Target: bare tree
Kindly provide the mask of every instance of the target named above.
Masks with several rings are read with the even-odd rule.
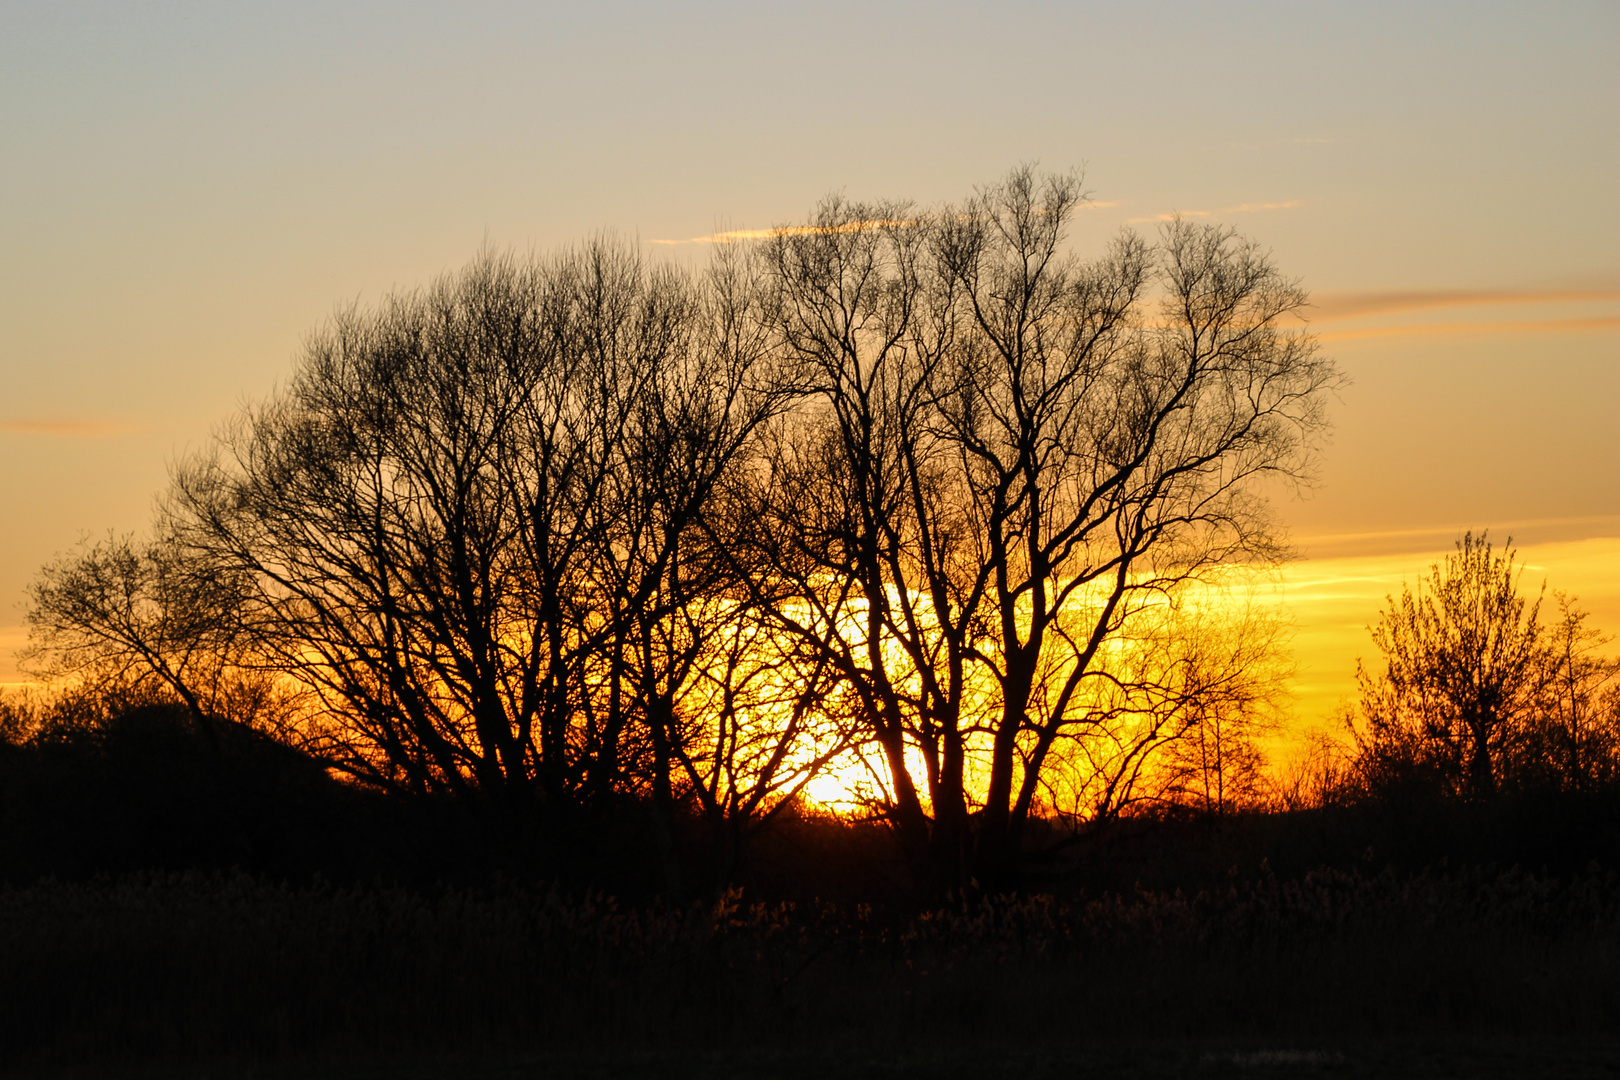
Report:
[[[855,205],[833,197],[822,204],[808,225],[779,231],[766,245],[779,349],[804,372],[812,394],[788,424],[775,429],[768,470],[755,488],[749,561],[760,595],[781,631],[813,645],[853,702],[884,765],[892,789],[883,809],[914,866],[946,861],[964,839],[967,813],[961,705],[965,691],[967,626],[954,602],[951,566],[962,540],[932,415],[930,373],[939,361],[941,337],[949,334],[949,290],[923,278],[929,228],[903,204]],[[906,762],[907,749],[922,748],[928,775],[920,786]]]
[[[687,809],[702,826],[716,883],[727,883],[742,865],[753,838],[798,799],[812,781],[849,747],[853,730],[837,715],[838,688],[827,678],[824,659],[756,615],[750,602],[727,597],[695,598],[648,633],[646,653],[653,661],[644,668],[665,674],[642,695],[655,753],[654,806]],[[676,866],[665,866],[672,892],[681,893],[683,878]],[[678,654],[685,667],[669,663]]]
[[[598,774],[598,783],[650,779],[651,799],[671,893],[683,892],[672,831],[681,794],[697,798],[714,837],[725,850],[723,875],[729,875],[747,837],[772,811],[763,807],[787,783],[808,781],[821,757],[798,754],[807,728],[800,717],[784,725],[752,712],[745,731],[733,680],[746,665],[756,679],[769,670],[783,687],[793,681],[749,650],[750,665],[743,664],[739,643],[758,629],[724,546],[732,529],[730,505],[717,510],[724,484],[756,455],[758,430],[792,404],[798,392],[795,379],[768,347],[757,262],[751,250],[733,245],[720,248],[695,294],[695,317],[688,346],[655,365],[627,427],[622,461],[589,507],[599,539],[589,566],[601,616],[613,629],[598,664],[597,693],[586,695],[586,708],[601,707],[614,740],[635,739],[641,767],[635,779]],[[701,689],[718,680],[729,688],[720,698],[704,698]]]
[[[599,240],[553,261],[526,263],[490,254],[424,293],[390,297],[376,312],[347,311],[312,339],[288,389],[226,429],[212,454],[188,464],[177,475],[169,515],[177,534],[200,557],[251,584],[245,603],[265,661],[318,692],[331,723],[327,752],[338,765],[373,783],[410,791],[441,791],[515,807],[537,802],[564,808],[618,790],[646,738],[637,734],[628,651],[640,625],[670,616],[663,588],[681,568],[679,551],[713,485],[780,400],[758,348],[748,343],[749,300],[722,270],[702,282],[646,266],[624,246]]]
[[[1196,730],[1221,693],[1213,664],[1120,650],[1198,583],[1232,562],[1268,562],[1283,555],[1259,484],[1307,480],[1335,371],[1291,317],[1306,298],[1257,248],[1222,229],[1173,221],[1155,244],[1126,232],[1093,262],[1066,253],[1066,230],[1083,198],[1077,179],[1019,170],[960,205],[933,210],[827,199],[807,224],[777,231],[754,253],[728,246],[704,276],[650,267],[624,246],[601,240],[543,263],[490,255],[428,289],[341,313],[311,339],[287,388],[227,426],[210,452],[178,470],[162,524],[179,559],[231,585],[225,626],[249,640],[254,664],[311,690],[328,759],[360,779],[399,791],[449,793],[506,807],[576,807],[625,793],[649,797],[671,856],[671,825],[686,806],[738,842],[848,744],[882,761],[880,807],[925,886],[1013,880],[1031,815],[1045,812],[1057,764],[1086,746],[1115,813],[1160,745]],[[184,670],[145,658],[143,665],[188,686]]]
[[[1558,621],[1544,628],[1543,665],[1533,735],[1528,741],[1533,761],[1519,762],[1520,769],[1544,770],[1554,782],[1576,791],[1588,791],[1613,781],[1620,767],[1620,659],[1599,653],[1613,638],[1586,624],[1590,613],[1581,609],[1575,598],[1555,589],[1554,594],[1558,607]]]
[[[971,203],[944,251],[970,311],[972,333],[960,353],[958,392],[947,415],[966,462],[967,487],[985,545],[983,563],[993,631],[978,653],[1001,687],[1001,715],[995,720],[980,848],[985,875],[998,877],[1017,855],[1050,748],[1074,727],[1088,723],[1087,710],[1074,708],[1088,682],[1109,678],[1104,648],[1141,610],[1229,562],[1273,561],[1283,554],[1256,486],[1263,480],[1308,480],[1326,395],[1339,379],[1307,334],[1284,323],[1307,302],[1303,290],[1280,275],[1263,252],[1223,228],[1172,221],[1154,251],[1127,235],[1103,261],[1088,267],[1061,256],[1062,226],[1080,198],[1072,179],[1039,181],[1025,169]],[[1136,310],[1155,263],[1162,298],[1151,313]]]
[[[1194,626],[1180,637],[1190,643],[1176,666],[1181,679],[1170,695],[1180,703],[1189,721],[1181,739],[1169,748],[1168,770],[1175,776],[1174,793],[1177,802],[1217,815],[1260,804],[1266,797],[1265,757],[1258,742],[1281,725],[1286,681],[1292,674],[1292,665],[1286,662],[1285,628],[1279,619],[1251,604],[1240,606],[1229,598],[1226,612],[1197,612]]]
[[[1360,795],[1353,749],[1342,740],[1319,731],[1308,734],[1298,752],[1273,773],[1269,783],[1268,802],[1275,810],[1286,812],[1316,809],[1352,800]]]
[[[250,722],[260,713],[271,688],[243,667],[249,636],[243,623],[241,601],[248,583],[239,575],[198,558],[168,538],[142,541],[130,536],[108,535],[46,565],[30,586],[28,619],[31,639],[21,658],[31,671],[48,679],[72,679],[89,686],[163,693],[182,703],[201,728],[210,731],[214,718],[225,717]]]
[[[1528,602],[1517,590],[1523,567],[1516,566],[1511,545],[1496,555],[1485,535],[1468,532],[1457,542],[1457,549],[1397,599],[1392,597],[1371,634],[1384,658],[1384,670],[1375,674],[1357,663],[1364,728],[1358,735],[1367,766],[1381,773],[1404,768],[1432,770],[1444,783],[1479,798],[1496,792],[1499,760],[1506,743],[1522,729],[1534,709],[1546,669],[1539,616],[1540,597]]]
[[[914,861],[954,864],[989,884],[1011,878],[1054,746],[1100,719],[1086,704],[1092,683],[1109,680],[1107,648],[1138,615],[1222,564],[1281,556],[1258,482],[1308,479],[1325,397],[1339,379],[1305,333],[1284,323],[1306,303],[1303,291],[1279,275],[1262,252],[1223,229],[1172,222],[1157,249],[1126,233],[1094,264],[1064,254],[1065,228],[1082,199],[1077,180],[1018,171],[962,206],[918,216],[903,206],[825,203],[807,225],[778,232],[766,255],[778,286],[782,346],[820,377],[814,402],[779,447],[761,517],[773,575],[795,583],[776,610],[783,627],[823,643],[834,671],[856,690],[893,784],[888,812]],[[913,778],[907,747],[920,751],[927,784]],[[1163,291],[1156,311],[1147,300],[1155,281]]]
[[[1100,664],[1107,677],[1092,679],[1070,706],[1079,721],[1055,745],[1042,781],[1039,809],[1075,829],[1140,811],[1180,807],[1217,815],[1261,799],[1263,758],[1256,739],[1277,724],[1288,669],[1283,628],[1277,617],[1255,606],[1240,581],[1196,599],[1181,599],[1142,612],[1110,642]]]

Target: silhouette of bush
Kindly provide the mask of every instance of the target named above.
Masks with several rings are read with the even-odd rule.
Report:
[[[70,700],[49,711],[26,740],[6,746],[0,761],[0,873],[12,880],[26,880],[47,873],[69,876],[150,869],[249,867],[271,873],[309,872],[314,849],[332,842],[330,827],[359,794],[332,781],[322,763],[246,727],[218,719],[202,726],[182,707],[155,699],[131,704]]]

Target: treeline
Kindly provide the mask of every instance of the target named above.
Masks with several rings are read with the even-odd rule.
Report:
[[[697,815],[677,812],[663,837],[647,800],[628,796],[562,823],[537,815],[524,833],[493,828],[487,815],[457,799],[390,794],[342,779],[321,759],[243,725],[221,720],[205,731],[178,702],[64,696],[50,701],[0,698],[0,717],[14,723],[0,747],[0,886],[160,871],[244,872],[275,881],[431,889],[450,882],[474,889],[495,880],[545,881],[569,896],[596,889],[630,904],[698,900],[730,884],[752,899],[915,911],[942,898],[918,889],[888,824],[794,802],[783,806],[751,837],[745,859],[719,843]],[[1291,881],[1324,867],[1357,874],[1389,869],[1404,876],[1445,864],[1461,867],[1519,867],[1565,879],[1592,865],[1620,866],[1620,789],[1611,783],[1586,786],[1509,779],[1489,800],[1457,796],[1441,782],[1380,784],[1371,760],[1339,747],[1272,775],[1254,798],[1218,814],[1197,803],[1172,803],[1083,825],[1041,817],[1021,853],[1019,888],[1058,895],[1129,895],[1139,887],[1190,894],[1273,872]],[[668,838],[689,883],[684,895],[671,891],[663,863]]]
[[[1127,231],[1091,262],[1066,253],[1065,232],[1083,198],[1076,179],[1019,171],[957,206],[823,202],[809,221],[754,245],[723,245],[699,274],[646,265],[632,249],[603,239],[540,261],[490,254],[426,290],[341,312],[312,336],[284,390],[226,423],[209,450],[178,465],[151,540],[108,538],[45,568],[33,592],[34,665],[52,676],[162,688],[207,732],[226,719],[275,734],[368,789],[459,801],[515,837],[589,817],[626,798],[648,806],[670,889],[682,889],[675,822],[698,822],[734,863],[759,827],[830,767],[856,778],[855,798],[897,838],[907,871],[926,891],[972,880],[1013,884],[1032,820],[1098,821],[1163,796],[1188,774],[1149,768],[1154,753],[1219,716],[1235,731],[1268,691],[1267,631],[1250,634],[1190,600],[1229,567],[1269,562],[1282,552],[1258,484],[1306,479],[1336,373],[1295,318],[1307,298],[1259,249],[1221,228],[1172,221],[1154,244]]]
[[[1387,695],[1369,675],[1356,752],[1319,760],[1283,792],[1267,784],[1254,737],[1275,716],[1286,665],[1279,626],[1240,597],[1242,576],[1286,555],[1267,496],[1309,480],[1338,374],[1306,330],[1306,292],[1230,229],[1173,220],[1152,241],[1127,231],[1089,262],[1067,252],[1066,231],[1084,198],[1076,180],[1020,170],[959,204],[933,208],[825,200],[807,222],[717,250],[701,272],[646,264],[632,248],[603,238],[541,260],[491,253],[424,290],[341,311],[311,336],[284,389],[226,422],[208,449],[176,466],[151,536],[94,542],[44,568],[32,588],[30,663],[81,701],[7,711],[11,761],[115,755],[133,716],[167,723],[210,761],[284,762],[306,795],[449,821],[516,865],[588,866],[592,857],[650,868],[665,896],[712,893],[792,832],[813,848],[812,783],[834,774],[884,876],[915,896],[1020,886],[1036,857],[1124,819],[1342,801],[1439,776],[1454,794],[1485,798],[1521,737],[1525,691],[1487,716],[1476,702],[1418,714],[1439,698],[1392,658]],[[1586,667],[1594,642],[1571,613],[1563,675],[1521,679],[1576,709],[1574,757],[1541,754],[1557,774],[1606,785],[1614,768],[1614,697]],[[1550,674],[1553,639],[1534,629],[1522,651]]]

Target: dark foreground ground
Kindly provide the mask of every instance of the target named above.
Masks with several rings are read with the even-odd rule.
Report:
[[[649,1053],[604,1052],[495,1060],[473,1057],[328,1059],[319,1061],[269,1063],[234,1060],[176,1065],[61,1067],[7,1071],[9,1076],[94,1077],[128,1080],[243,1078],[247,1080],[430,1080],[664,1080],[793,1080],[938,1078],[942,1080],[1170,1080],[1174,1078],[1272,1077],[1375,1078],[1591,1078],[1620,1076],[1620,1040],[1605,1038],[1538,1040],[1486,1037],[1470,1040],[1353,1041],[1323,1045],[1245,1044],[1218,1041],[1166,1042],[1061,1050],[976,1047],[901,1052],[872,1050]]]
[[[1416,873],[1320,871],[1285,881],[1269,875],[1198,892],[959,901],[935,910],[885,916],[863,907],[742,903],[732,894],[711,905],[622,907],[602,897],[569,898],[537,885],[444,890],[275,884],[244,875],[160,874],[0,889],[0,1075],[49,1077],[725,1077],[1620,1076],[1620,879],[1597,867],[1566,877],[1455,868]]]
[[[214,745],[161,708],[0,748],[0,1077],[528,1078],[735,1077],[1617,1076],[1620,1063],[1620,792],[1522,791],[1472,803],[1412,791],[1301,810],[1216,818],[1141,818],[1071,839],[1054,833],[1031,850],[1027,895],[921,902],[904,884],[892,838],[883,828],[783,813],[733,877],[695,821],[676,836],[686,887],[668,890],[644,806],[632,802],[588,820],[521,822],[522,836],[493,833],[463,805],[395,802],[334,782],[320,765],[248,732]],[[658,899],[668,891],[705,901],[677,904]],[[715,896],[722,879],[744,888]]]

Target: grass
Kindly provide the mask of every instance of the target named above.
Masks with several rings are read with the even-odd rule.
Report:
[[[914,1049],[906,1052],[858,1051],[612,1052],[497,1058],[462,1056],[398,1058],[376,1057],[275,1062],[227,1060],[201,1064],[23,1070],[9,1075],[51,1077],[95,1076],[116,1080],[412,1080],[666,1080],[900,1080],[917,1076],[936,1080],[1128,1080],[1315,1077],[1361,1080],[1405,1078],[1607,1078],[1620,1074],[1620,1043],[1605,1038],[1524,1040],[1486,1037],[1468,1040],[1360,1041],[1303,1049],[1296,1044],[1251,1044],[1214,1041],[1119,1044],[1059,1050],[987,1046]]]
[[[161,874],[0,889],[0,1058],[14,1075],[451,1076],[1041,1076],[1494,1075],[1617,1075],[1620,1015],[1620,880],[1596,868],[1566,879],[1481,871],[1364,874],[1323,871],[1288,880],[1267,876],[1189,895],[1146,892],[1091,898],[978,899],[919,914],[887,914],[859,906],[741,904],[734,893],[705,908],[631,907],[531,886],[435,890],[278,884],[243,875]]]

